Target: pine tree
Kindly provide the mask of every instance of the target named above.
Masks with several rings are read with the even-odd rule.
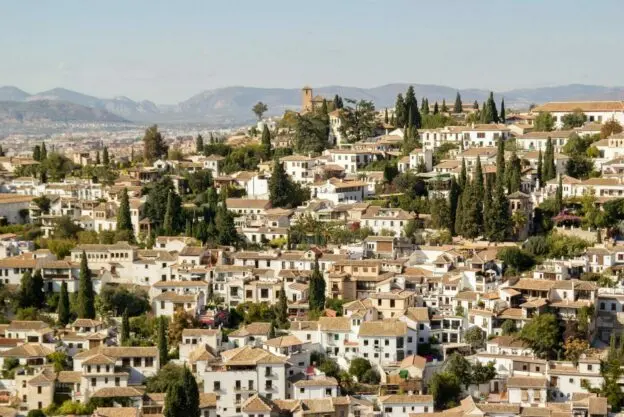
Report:
[[[280,327],[285,328],[288,324],[288,305],[285,288],[283,282],[282,285],[279,296],[277,305],[276,306],[276,318]]]
[[[165,417],[181,417],[186,416],[186,397],[182,383],[176,381],[169,385],[166,393],[163,413]]]
[[[45,142],[42,142],[40,152],[40,161],[45,161],[47,158],[47,150],[45,144]]]
[[[143,140],[144,146],[144,158],[146,162],[150,163],[157,159],[162,158],[167,156],[168,148],[162,135],[158,130],[157,124],[146,129]]]
[[[121,196],[119,208],[117,214],[117,219],[116,230],[121,231],[127,231],[132,234],[134,231],[132,223],[129,199],[127,187],[123,189]]]
[[[538,188],[541,188],[543,185],[542,175],[543,169],[543,158],[541,149],[540,148],[538,152],[537,173],[537,178]]]
[[[105,147],[103,149],[102,157],[102,161],[103,165],[108,166],[109,166],[110,163],[110,159],[108,149],[109,148]]]
[[[175,210],[173,199],[173,191],[169,191],[164,219],[163,220],[163,233],[167,236],[171,236],[174,234],[173,217]]]
[[[203,152],[204,147],[204,143],[203,138],[201,134],[198,134],[196,138],[195,145],[196,143],[196,153],[200,153]]]
[[[506,121],[506,115],[504,99],[503,97],[501,100],[501,106],[499,120],[500,123],[505,123]]]
[[[261,138],[262,154],[268,159],[272,158],[271,157],[271,135],[269,130],[266,124],[264,124],[263,130]]]
[[[64,327],[69,323],[70,319],[70,303],[66,281],[62,281],[57,311],[58,315],[58,321],[60,325]]]
[[[130,336],[130,327],[128,313],[128,309],[126,308],[123,313],[122,318],[121,328],[120,339],[121,345],[124,346],[129,342]]]
[[[544,184],[548,181],[556,177],[556,169],[554,161],[554,150],[552,140],[550,137],[547,139],[542,170],[542,180]]]
[[[95,299],[93,286],[91,276],[91,272],[88,267],[87,259],[85,251],[83,249],[80,268],[79,289],[77,299],[77,314],[78,318],[82,318],[95,319],[95,307],[94,303]]]
[[[323,275],[320,271],[319,267],[318,258],[315,261],[314,267],[309,283],[309,307],[311,310],[322,311],[325,305],[325,281]]]
[[[451,177],[451,181],[449,193],[449,205],[451,221],[451,226],[450,230],[453,235],[457,234],[456,233],[455,228],[455,224],[457,213],[460,193],[460,189],[458,184],[454,176]]]
[[[460,94],[461,93],[457,92],[453,110],[454,113],[462,113],[463,109],[463,106]]]
[[[159,355],[160,367],[165,366],[168,362],[168,355],[167,330],[167,325],[165,317],[162,316],[158,318],[157,339],[157,343]]]
[[[184,370],[182,383],[183,391],[185,395],[184,408],[185,413],[182,415],[185,417],[200,417],[199,398],[199,391],[196,379],[195,378],[187,366],[184,366]]]
[[[39,145],[35,145],[33,149],[33,160],[37,161],[41,161],[41,149]]]
[[[433,114],[435,115],[439,113],[439,111],[438,102],[436,101],[434,105]]]
[[[442,104],[440,111],[443,113],[447,113],[448,112],[448,108],[446,104],[445,99],[443,99]]]
[[[389,123],[388,109],[386,108],[385,107],[384,118],[384,123],[387,124]]]

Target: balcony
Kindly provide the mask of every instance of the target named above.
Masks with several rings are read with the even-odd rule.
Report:
[[[235,386],[234,388],[234,392],[241,393],[256,393],[256,391],[253,386],[249,387],[239,386]]]

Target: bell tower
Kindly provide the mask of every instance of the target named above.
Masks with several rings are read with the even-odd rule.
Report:
[[[304,86],[302,89],[302,111],[311,111],[312,109],[312,103],[313,93],[312,88],[308,86]]]

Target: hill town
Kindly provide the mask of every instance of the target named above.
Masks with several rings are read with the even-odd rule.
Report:
[[[143,129],[105,111],[90,109],[117,127],[51,136],[13,134],[0,145],[0,416],[92,415],[102,417],[605,417],[619,414],[624,404],[624,101],[550,101],[520,107],[491,92],[483,101],[464,100],[460,91],[443,99],[418,97],[411,85],[397,96],[394,105],[382,106],[365,98],[319,94],[307,85],[300,90],[300,107],[278,112],[260,100],[247,110],[254,122],[240,128],[216,130],[153,125]]]

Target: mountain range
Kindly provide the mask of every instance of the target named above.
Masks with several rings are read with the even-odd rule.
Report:
[[[58,88],[34,94],[30,94],[16,87],[0,87],[0,121],[13,119],[34,120],[38,117],[50,121],[85,121],[118,122],[129,121],[141,123],[193,122],[220,125],[233,125],[254,121],[252,106],[259,101],[266,103],[269,109],[267,115],[280,115],[287,109],[299,109],[301,105],[301,90],[297,88],[263,88],[236,86],[207,90],[177,104],[159,105],[150,100],[135,101],[127,97],[100,98],[62,88]],[[527,108],[532,103],[573,100],[624,100],[624,87],[612,87],[577,84],[559,86],[517,89],[494,93],[498,102],[504,96],[507,108]],[[377,108],[394,106],[397,94],[405,92],[410,83],[395,83],[372,88],[363,88],[343,86],[327,86],[314,89],[314,95],[320,95],[331,99],[336,93],[344,98],[373,100]],[[417,98],[427,97],[430,103],[446,100],[447,105],[452,105],[459,90],[464,103],[477,100],[480,104],[488,98],[489,91],[481,89],[458,89],[446,86],[423,84],[413,84]]]

